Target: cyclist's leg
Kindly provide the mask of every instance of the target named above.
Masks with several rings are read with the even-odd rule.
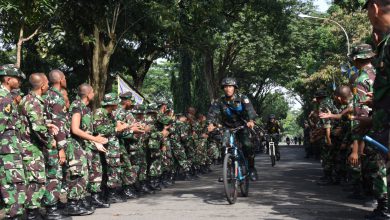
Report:
[[[251,178],[253,181],[257,179],[257,172],[255,168],[255,159],[254,161],[255,156],[254,147],[250,139],[249,131],[248,129],[244,129],[237,133],[237,138],[240,143],[241,143],[244,156],[248,161],[249,169],[251,173]]]

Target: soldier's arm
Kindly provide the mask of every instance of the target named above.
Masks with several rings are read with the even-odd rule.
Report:
[[[52,96],[48,95],[46,98],[46,102],[45,105],[47,105],[46,108],[51,117],[49,118],[51,119],[53,124],[57,126],[59,129],[58,133],[54,136],[55,139],[57,143],[57,149],[60,150],[65,148],[67,143],[66,139],[67,137],[67,133],[65,129],[66,120],[68,120],[64,116],[64,108],[66,108],[67,107],[61,105],[58,101],[53,100]]]
[[[31,124],[32,130],[31,132],[35,134],[33,135],[38,138],[40,142],[41,142],[45,145],[50,148],[52,147],[52,140],[54,139],[53,136],[49,135],[48,129],[46,123],[42,106],[37,102],[26,102],[25,105],[26,110],[28,119],[29,120]]]
[[[243,95],[242,98],[242,103],[244,104],[246,113],[247,113],[248,119],[249,120],[255,121],[254,120],[256,119],[257,115],[257,114],[251,102],[247,96]]]
[[[210,123],[217,124],[221,124],[219,119],[221,114],[221,112],[219,104],[217,101],[214,101],[210,107],[207,116],[207,121]]]
[[[8,120],[11,114],[13,106],[12,105],[13,100],[9,97],[0,97],[0,134],[1,134],[5,131],[7,123]]]

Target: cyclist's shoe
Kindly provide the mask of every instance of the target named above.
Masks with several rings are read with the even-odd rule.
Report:
[[[250,177],[251,181],[257,181],[258,177],[258,176],[256,168],[252,168],[251,170],[250,168]]]
[[[218,182],[223,182],[223,178],[221,177],[219,177],[218,180]]]
[[[276,155],[276,160],[279,161],[280,161],[280,152],[277,152]]]

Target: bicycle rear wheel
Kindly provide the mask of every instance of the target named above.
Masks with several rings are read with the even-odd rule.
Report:
[[[275,155],[271,155],[271,164],[273,168],[275,166],[275,162],[276,160]]]
[[[244,197],[248,197],[249,193],[249,172],[245,164],[241,163],[240,164],[242,175],[246,178],[240,182],[240,187],[241,195]]]
[[[236,170],[233,156],[229,153],[228,152],[225,156],[223,166],[223,180],[226,197],[229,204],[233,204],[236,202],[237,196],[237,187]]]

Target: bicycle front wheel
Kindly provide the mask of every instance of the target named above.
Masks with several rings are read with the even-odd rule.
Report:
[[[225,156],[224,160],[223,169],[223,180],[226,197],[229,204],[233,204],[236,202],[237,196],[237,178],[236,180],[237,169],[235,165],[234,157],[229,153],[228,152]]]
[[[276,158],[275,155],[271,155],[271,163],[272,167],[274,167],[276,162]]]

